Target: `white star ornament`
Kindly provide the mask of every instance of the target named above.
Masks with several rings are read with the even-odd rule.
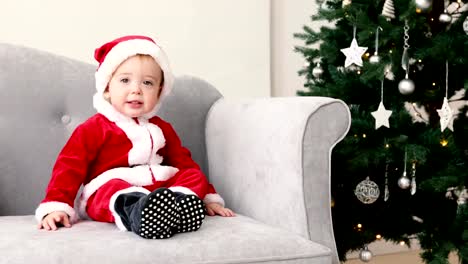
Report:
[[[440,117],[441,132],[442,132],[448,127],[452,132],[453,130],[453,122],[451,122],[453,119],[453,112],[449,105],[447,97],[444,97],[443,104],[441,108],[442,109],[437,109],[437,111]]]
[[[341,49],[341,51],[346,57],[345,63],[345,67],[349,67],[349,66],[354,63],[358,66],[363,66],[362,55],[366,52],[367,48],[368,47],[360,47],[358,46],[356,38],[353,38],[352,43],[351,41],[351,46],[348,48]]]
[[[377,110],[373,112],[371,112],[372,116],[374,117],[376,122],[375,125],[375,129],[377,129],[382,126],[389,128],[389,117],[391,116],[392,112],[393,111],[387,110],[386,110],[384,106],[382,101],[381,101]]]

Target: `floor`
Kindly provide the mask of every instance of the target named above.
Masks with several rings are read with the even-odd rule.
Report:
[[[396,264],[394,263],[403,264],[424,264],[424,262],[420,259],[419,255],[420,251],[418,249],[413,251],[409,251],[397,253],[387,254],[374,256],[368,263],[375,264]],[[362,264],[365,263],[358,259],[350,259],[344,263],[347,264]],[[458,264],[458,259],[455,255],[451,255],[449,261],[452,264]]]
[[[418,241],[414,239],[411,242],[411,248],[410,248],[403,244],[403,245],[387,242],[383,240],[375,242],[369,245],[369,249],[373,254],[372,259],[366,263],[376,264],[426,264],[420,259],[419,255],[421,252]],[[348,261],[344,262],[346,264],[361,264],[365,263],[359,259],[359,252],[352,252],[347,255]],[[451,254],[449,257],[450,264],[458,264],[458,259],[455,254]]]

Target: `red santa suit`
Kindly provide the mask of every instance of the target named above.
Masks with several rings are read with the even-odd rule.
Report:
[[[172,86],[173,78],[164,53],[151,39],[131,38],[117,41],[103,51],[95,56],[101,64],[96,73],[96,86],[98,91],[93,98],[93,103],[98,113],[77,127],[58,156],[45,197],[36,210],[36,220],[41,221],[44,216],[55,211],[65,211],[70,217],[72,222],[77,221],[78,215],[74,208],[74,201],[80,186],[84,185],[78,207],[79,215],[103,222],[115,222],[120,229],[126,230],[114,208],[115,200],[119,194],[134,192],[148,193],[160,187],[165,187],[175,192],[194,194],[207,203],[216,202],[224,205],[224,201],[207,179],[193,160],[189,151],[183,147],[179,138],[170,124],[155,115],[161,101],[169,92]],[[164,73],[164,83],[160,100],[151,113],[139,118],[130,118],[120,113],[103,97],[103,93],[113,72],[122,61],[136,54],[147,54],[156,59]]]

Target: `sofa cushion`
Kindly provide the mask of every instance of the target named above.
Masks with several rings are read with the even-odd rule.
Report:
[[[271,227],[247,217],[239,215],[231,218],[219,217],[207,217],[201,229],[194,233],[188,233],[178,234],[169,239],[161,240],[150,240],[144,239],[130,232],[119,231],[114,224],[103,223],[91,221],[82,221],[77,223],[71,228],[61,228],[56,231],[37,230],[33,216],[12,216],[0,217],[0,263],[20,263],[101,263],[226,263],[331,263],[331,252],[328,248],[281,229]]]

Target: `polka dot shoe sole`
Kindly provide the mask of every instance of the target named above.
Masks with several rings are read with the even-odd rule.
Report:
[[[204,203],[197,196],[193,195],[187,195],[181,199],[177,204],[177,208],[180,214],[180,222],[176,232],[181,233],[186,232],[190,232],[198,230],[200,228],[205,217],[205,212],[206,212]]]
[[[158,189],[148,195],[148,198],[144,207],[141,213],[141,219],[139,231],[139,235],[148,239],[161,239],[170,238],[173,234],[172,229],[175,228],[179,219],[179,215],[173,192],[167,189]]]

